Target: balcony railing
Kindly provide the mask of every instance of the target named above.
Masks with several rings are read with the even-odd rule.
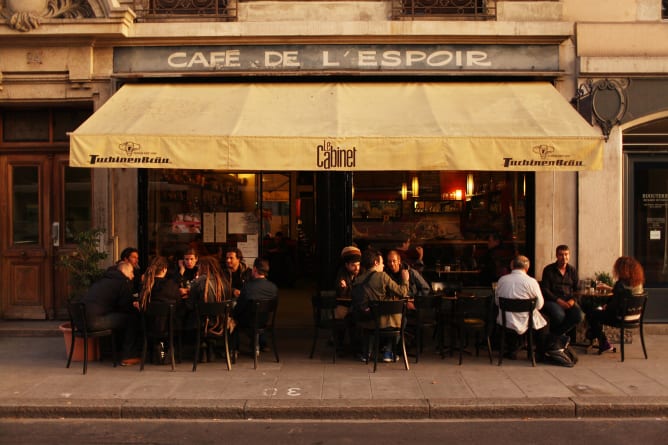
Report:
[[[496,0],[392,0],[392,18],[396,20],[411,20],[415,19],[426,20],[430,19],[441,20],[496,20]]]
[[[233,21],[237,21],[237,0],[148,0],[150,1],[135,0],[135,9],[137,13],[138,20],[181,20],[185,21],[196,20]]]

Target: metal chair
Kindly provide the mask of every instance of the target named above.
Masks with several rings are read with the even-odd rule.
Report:
[[[196,371],[202,344],[206,347],[205,353],[211,359],[211,352],[215,344],[221,340],[224,342],[226,363],[228,371],[231,370],[231,360],[229,343],[228,317],[230,309],[231,301],[225,301],[221,302],[198,302],[195,309],[199,323],[199,327],[196,331],[196,338],[192,372]]]
[[[67,305],[72,332],[72,335],[69,356],[67,361],[66,368],[70,367],[75,346],[75,340],[77,337],[83,339],[84,356],[83,363],[83,374],[87,374],[88,358],[88,339],[96,337],[111,337],[111,341],[113,361],[113,366],[116,367],[118,361],[115,340],[115,333],[113,329],[108,329],[97,331],[91,331],[88,327],[85,304],[80,302],[72,302]]]
[[[280,360],[276,344],[275,329],[275,320],[278,302],[278,297],[271,299],[260,299],[253,302],[251,315],[252,325],[250,328],[252,334],[253,342],[254,369],[257,369],[260,352],[260,335],[267,334],[271,337],[273,351],[277,364]]]
[[[525,334],[527,338],[527,351],[528,359],[532,362],[532,366],[536,367],[535,355],[533,345],[533,332],[534,328],[533,319],[533,315],[536,305],[536,299],[512,299],[499,297],[498,303],[502,318],[502,325],[499,357],[498,366],[502,364],[504,354],[505,338],[507,327],[507,320],[506,313],[510,312],[515,313],[528,313],[528,328]]]
[[[406,371],[410,369],[409,366],[405,343],[406,300],[387,300],[371,302],[370,307],[373,314],[373,327],[363,327],[364,338],[368,338],[370,334],[374,340],[373,346],[374,366],[374,373],[377,369],[378,358],[380,351],[380,337],[387,337],[398,338],[402,348],[402,355]],[[385,317],[395,317],[400,315],[400,327],[381,327]]]
[[[175,313],[174,304],[165,302],[150,302],[141,317],[142,322],[143,340],[142,352],[140,366],[140,371],[144,370],[149,340],[154,348],[156,342],[167,340],[169,347],[169,356],[172,372],[175,368],[175,348],[176,346],[174,338],[175,326]]]
[[[441,308],[442,298],[438,295],[426,295],[415,297],[414,302],[415,310],[407,313],[406,331],[413,332],[415,336],[415,363],[419,362],[420,355],[423,351],[424,347],[424,331],[428,329],[433,329],[433,337],[440,340],[441,318]],[[441,346],[439,340],[439,348]]]
[[[625,330],[632,329],[639,329],[642,348],[645,359],[648,359],[644,338],[644,316],[648,295],[646,292],[641,295],[626,295],[623,299],[617,315],[614,319],[603,320],[601,324],[620,329],[620,337],[621,361],[624,362],[625,340]]]
[[[328,332],[333,344],[332,362],[336,364],[336,358],[338,347],[338,339],[341,332],[345,332],[345,319],[336,319],[335,314],[336,308],[339,304],[336,297],[335,291],[322,291],[312,297],[312,305],[314,329],[312,346],[309,358],[312,359],[314,355],[320,331]]]
[[[463,294],[458,296],[455,305],[453,317],[454,330],[459,341],[459,365],[462,364],[464,348],[464,340],[471,333],[475,334],[475,340],[476,356],[479,356],[479,346],[482,339],[486,342],[490,364],[493,363],[490,338],[493,324],[492,318],[493,316],[493,297],[491,294],[485,295]]]

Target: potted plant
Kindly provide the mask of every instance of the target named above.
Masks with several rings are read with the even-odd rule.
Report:
[[[612,287],[614,283],[613,282],[612,276],[607,272],[595,272],[595,277],[596,281],[601,282],[607,285]]]
[[[92,284],[104,275],[105,269],[99,264],[108,257],[108,252],[98,250],[100,239],[105,229],[93,228],[79,233],[75,236],[76,249],[70,253],[61,255],[58,264],[68,273],[69,283],[68,303],[78,301],[85,293]],[[69,321],[60,325],[59,328],[63,333],[68,356],[71,343],[71,326]],[[99,355],[99,346],[96,338],[90,338],[88,347],[90,360],[96,360]],[[81,338],[75,338],[75,349],[72,361],[83,361],[83,342]]]

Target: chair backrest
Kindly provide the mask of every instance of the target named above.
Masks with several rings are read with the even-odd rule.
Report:
[[[196,305],[196,312],[199,319],[205,336],[218,336],[223,335],[227,326],[227,317],[231,304],[231,300],[216,302],[209,302],[199,301]]]
[[[152,301],[147,305],[145,313],[150,316],[169,317],[173,315],[173,303],[164,302],[160,301]]]
[[[536,299],[514,299],[499,297],[498,302],[500,312],[501,310],[503,325],[506,326],[506,312],[521,313],[528,313],[528,325],[529,329],[533,329],[533,313],[536,306]]]
[[[229,309],[230,305],[230,301],[214,302],[203,302],[201,301],[197,303],[196,308],[198,314],[200,318],[205,317],[209,317],[222,316],[226,315]]]
[[[461,288],[461,293],[466,294],[470,294],[476,296],[484,296],[493,295],[493,290],[491,286],[465,286]]]
[[[252,310],[252,319],[254,323],[254,327],[259,328],[273,327],[275,319],[278,301],[277,297],[272,299],[259,299],[253,301]]]
[[[624,297],[618,316],[618,319],[628,325],[639,324],[644,316],[645,309],[647,298],[647,293],[640,295],[628,295]]]
[[[536,303],[536,299],[514,299],[499,297],[499,309],[506,312],[528,312],[532,313],[535,308]]]
[[[493,299],[491,294],[483,295],[474,295],[464,296],[458,297],[455,303],[455,314],[462,318],[473,318],[480,319],[486,322],[490,321],[492,313],[492,303]]]
[[[335,310],[338,304],[335,294],[333,295],[324,295],[320,293],[312,296],[313,319],[316,324],[323,320],[334,319]]]
[[[378,317],[382,316],[395,315],[400,315],[405,316],[406,310],[406,300],[386,300],[376,301],[370,306],[374,314]]]
[[[87,329],[87,322],[86,315],[85,304],[80,302],[70,302],[67,306],[69,318],[70,318],[71,327],[73,332],[78,331],[82,331]]]

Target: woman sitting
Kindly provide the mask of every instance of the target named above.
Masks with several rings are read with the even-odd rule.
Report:
[[[198,277],[191,283],[190,294],[190,300],[194,303],[201,302],[221,302],[230,299],[230,285],[221,272],[220,264],[216,258],[209,256],[199,258],[198,269]]]
[[[616,279],[615,285],[612,287],[602,283],[597,286],[601,289],[612,290],[613,294],[607,304],[589,310],[586,316],[590,327],[587,333],[587,337],[591,340],[597,338],[599,342],[599,353],[610,352],[616,352],[615,348],[610,344],[603,330],[603,323],[608,322],[613,322],[618,320],[620,309],[623,303],[624,298],[630,295],[634,296],[638,296],[644,293],[643,287],[645,279],[644,271],[640,263],[632,257],[624,256],[617,259],[613,267],[613,275]]]
[[[153,260],[144,273],[142,280],[142,286],[139,295],[139,306],[141,311],[145,312],[151,302],[161,302],[178,304],[181,300],[178,283],[166,277],[169,264],[165,257],[159,256],[153,259]],[[166,317],[156,317],[147,319],[147,327],[151,336],[156,337],[164,337],[168,327]],[[165,356],[166,345],[161,342],[159,354],[161,359]]]

